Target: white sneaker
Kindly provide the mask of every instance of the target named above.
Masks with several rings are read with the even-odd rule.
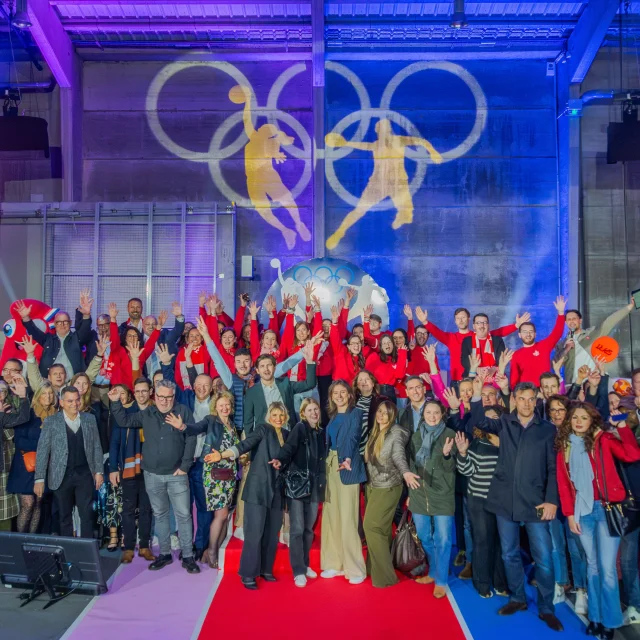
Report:
[[[625,611],[623,617],[623,623],[626,627],[626,625],[639,624],[640,622],[640,614],[636,608],[630,605]]]
[[[244,536],[243,527],[237,527],[234,531],[233,536],[240,540],[244,541]]]
[[[313,570],[309,567],[308,567],[306,571],[306,577],[313,579],[317,578],[318,576],[318,574]]]
[[[288,533],[283,533],[281,530],[279,537],[279,542],[284,545],[289,546],[290,540],[290,534]]]
[[[366,576],[362,576],[358,577],[349,579],[349,584],[356,585],[363,583],[366,578]]]
[[[171,534],[170,539],[171,544],[171,548],[174,552],[181,549],[180,542],[178,536]]]
[[[565,593],[564,586],[556,584],[555,585],[553,604],[559,604],[565,601]]]
[[[576,614],[584,615],[588,615],[588,608],[587,593],[585,589],[580,589],[576,591],[576,598],[575,603],[574,610]]]
[[[344,575],[344,571],[329,570],[323,570],[320,575],[323,578],[329,579]]]
[[[307,580],[305,575],[297,575],[299,576],[295,576],[294,581],[295,585],[298,587],[305,587],[307,583]]]

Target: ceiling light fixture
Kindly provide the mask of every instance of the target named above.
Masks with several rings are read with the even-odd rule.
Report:
[[[21,29],[27,29],[32,27],[32,23],[29,18],[28,14],[24,11],[18,11],[12,18],[12,23],[16,28]]]
[[[452,28],[459,29],[467,26],[467,21],[465,13],[465,0],[454,0],[454,9],[453,13],[451,17],[450,25]]]

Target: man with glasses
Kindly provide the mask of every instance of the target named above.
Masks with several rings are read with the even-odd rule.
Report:
[[[462,342],[461,355],[464,372],[464,377],[468,377],[472,369],[470,360],[473,354],[478,361],[478,370],[497,367],[500,357],[505,350],[505,344],[503,338],[490,332],[488,316],[482,312],[473,316],[473,331]]]
[[[150,404],[143,410],[130,414],[125,411],[119,399],[119,389],[112,389],[109,393],[113,417],[119,427],[127,429],[143,429],[144,439],[144,455],[141,463],[145,484],[155,519],[155,530],[160,546],[160,556],[148,566],[152,570],[158,570],[173,562],[171,552],[169,507],[171,503],[176,519],[179,539],[182,552],[182,566],[190,573],[201,572],[193,557],[192,538],[193,534],[188,473],[193,463],[196,444],[196,437],[174,429],[166,421],[166,416],[171,413],[182,418],[185,423],[194,423],[193,414],[188,407],[175,403],[176,384],[168,380],[161,380],[155,385],[155,405]]]
[[[76,327],[75,332],[71,332],[71,323],[69,314],[61,311],[54,316],[55,334],[45,332],[30,319],[31,306],[26,306],[22,300],[16,302],[16,308],[28,333],[43,349],[39,366],[42,377],[47,377],[50,367],[54,364],[60,364],[65,368],[67,378],[71,378],[75,374],[86,370],[82,347],[88,344],[91,339],[91,309],[93,301],[88,290],[82,290],[80,297],[80,303],[78,310],[82,315],[82,320]]]
[[[2,379],[7,385],[7,395],[4,401],[11,406],[14,411],[17,410],[19,403],[19,399],[13,391],[12,387],[14,384],[14,377],[24,377],[23,368],[23,362],[17,359],[11,358],[6,361],[2,370]]]

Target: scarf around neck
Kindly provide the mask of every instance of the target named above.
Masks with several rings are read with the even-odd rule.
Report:
[[[582,516],[592,513],[594,498],[593,482],[594,476],[589,454],[585,447],[584,439],[572,433],[569,437],[570,446],[569,457],[569,468],[570,476],[576,490],[576,497],[574,511],[574,516],[577,524]]]
[[[438,439],[445,429],[445,423],[442,421],[434,427],[430,427],[422,420],[419,426],[420,434],[422,438],[422,443],[420,448],[416,455],[416,464],[420,467],[424,468],[425,464],[431,458],[431,452],[434,442]]]
[[[488,354],[493,362],[483,363],[482,353],[480,347],[480,340],[474,331],[472,334],[472,347],[478,360],[479,366],[492,366],[496,364],[493,342],[490,334],[487,335],[484,351],[484,354]]]

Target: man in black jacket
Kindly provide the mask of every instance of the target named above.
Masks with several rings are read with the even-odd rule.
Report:
[[[473,331],[462,341],[461,354],[462,365],[464,369],[464,377],[470,376],[471,364],[470,359],[472,354],[475,354],[478,360],[478,367],[487,367],[498,366],[500,357],[505,350],[504,340],[500,337],[490,333],[489,320],[487,315],[483,313],[479,313],[474,316],[473,321]]]
[[[85,290],[81,293],[79,311],[82,315],[82,320],[75,328],[75,332],[71,332],[70,316],[65,312],[59,312],[54,316],[55,334],[51,334],[44,331],[30,319],[31,306],[26,306],[23,301],[16,301],[16,309],[20,315],[27,332],[43,349],[39,365],[41,376],[46,378],[50,368],[54,363],[63,365],[69,378],[80,372],[84,372],[86,368],[82,348],[91,340],[91,308],[93,301],[90,297],[89,291]]]
[[[540,418],[536,411],[537,387],[531,383],[519,383],[514,390],[516,411],[496,419],[488,419],[482,410],[479,381],[474,383],[474,397],[472,401],[472,420],[479,429],[500,437],[499,458],[487,499],[486,509],[496,515],[507,579],[511,595],[509,603],[499,610],[499,615],[509,615],[527,609],[524,585],[524,571],[519,547],[520,522],[525,524],[536,569],[539,617],[552,629],[558,631],[564,629],[554,613],[554,578],[552,558],[552,543],[548,523],[555,518],[559,500],[556,476],[555,426]]]

